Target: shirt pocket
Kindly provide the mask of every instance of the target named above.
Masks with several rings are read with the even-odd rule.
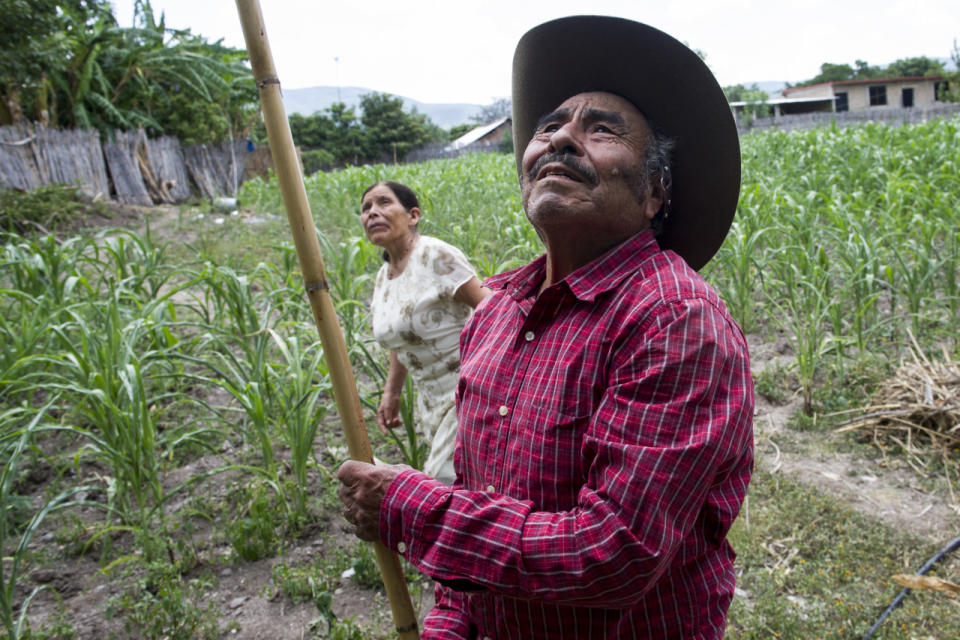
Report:
[[[585,478],[585,461],[583,457],[583,441],[588,429],[591,416],[588,407],[558,406],[550,409],[528,412],[524,419],[516,421],[514,427],[517,437],[512,439],[514,444],[508,453],[507,468],[520,471],[516,480],[521,495],[527,495],[538,503],[537,508],[550,511],[565,510],[573,507]]]

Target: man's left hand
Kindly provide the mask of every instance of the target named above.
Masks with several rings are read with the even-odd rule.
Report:
[[[379,516],[381,503],[390,484],[397,475],[411,467],[404,465],[371,464],[350,460],[340,466],[336,476],[342,484],[339,490],[339,497],[345,506],[343,514],[347,521],[355,526],[355,533],[361,540],[372,541],[379,541]]]

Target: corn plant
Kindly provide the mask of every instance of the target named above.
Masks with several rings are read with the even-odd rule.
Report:
[[[877,333],[877,302],[882,293],[880,267],[880,259],[875,245],[869,242],[863,234],[854,232],[847,235],[839,253],[840,273],[839,278],[847,284],[845,291],[846,313],[852,312],[851,325],[854,341],[859,353],[866,353],[869,340]]]
[[[330,410],[332,400],[330,393],[332,387],[319,338],[306,345],[297,335],[283,337],[271,329],[270,334],[286,365],[278,373],[279,379],[276,385],[281,411],[279,418],[291,455],[291,464],[296,482],[295,499],[295,513],[297,518],[306,518],[307,469],[319,423]]]
[[[775,293],[768,298],[778,313],[777,320],[790,336],[793,344],[796,370],[803,399],[803,411],[809,415],[813,414],[813,390],[823,359],[835,344],[835,336],[826,330],[831,311],[831,302],[826,295],[826,282],[828,275],[824,270],[826,266],[825,253],[821,251],[816,259],[811,259],[806,250],[796,247],[787,249],[788,258],[775,264],[773,270],[776,280]]]
[[[41,523],[51,513],[78,503],[70,499],[78,493],[94,489],[89,486],[79,486],[66,489],[48,500],[37,510],[26,524],[22,524],[13,519],[14,486],[22,460],[46,414],[59,398],[54,395],[41,409],[33,413],[21,408],[11,408],[0,413],[0,505],[0,547],[3,551],[3,558],[0,564],[0,620],[8,638],[15,640],[23,636],[26,630],[26,615],[32,600],[50,585],[40,585],[31,590],[19,605],[19,613],[15,612],[14,601],[16,588],[24,583],[21,574],[21,568],[28,551],[29,544]],[[6,555],[9,547],[11,556]]]
[[[4,310],[0,315],[0,402],[8,399],[8,395],[16,387],[19,379],[31,370],[30,359],[34,354],[46,351],[50,336],[50,327],[53,321],[54,310],[44,298],[38,298],[17,290],[9,289],[0,289],[0,305]]]
[[[363,301],[367,298],[371,289],[373,274],[381,262],[379,256],[380,249],[358,237],[350,237],[336,245],[321,233],[318,235],[325,260],[331,296],[338,315],[348,351],[352,351],[363,330],[366,307]]]
[[[201,312],[203,321],[208,324],[220,323],[239,336],[252,336],[259,330],[261,323],[258,310],[258,299],[249,275],[229,266],[218,265],[208,262],[197,277],[201,285],[200,289],[201,295],[193,307]]]
[[[943,266],[943,283],[942,294],[945,299],[948,310],[947,324],[955,327],[960,321],[960,273],[957,272],[960,268],[960,233],[949,233],[947,245],[940,254],[940,262]],[[958,336],[954,332],[954,341]]]
[[[757,311],[755,307],[758,297],[758,293],[763,290],[764,253],[759,250],[766,229],[758,229],[750,232],[738,221],[734,221],[726,241],[716,257],[717,262],[723,271],[723,275],[711,278],[720,283],[724,300],[730,309],[731,315],[735,318],[744,332],[755,330]]]
[[[181,353],[178,357],[198,365],[214,375],[190,374],[192,379],[224,388],[240,405],[249,421],[238,424],[244,442],[254,444],[259,447],[265,469],[272,469],[274,464],[274,454],[272,442],[274,435],[271,425],[277,411],[276,375],[273,371],[270,330],[272,308],[268,304],[259,315],[257,330],[251,334],[239,336],[216,327],[206,326],[208,331],[200,342],[201,357]]]
[[[951,335],[959,309],[955,230],[960,224],[960,174],[956,152],[959,117],[894,127],[881,124],[753,134],[741,139],[743,164],[741,196],[735,224],[716,257],[704,270],[745,330],[763,332],[782,324],[788,306],[777,276],[796,255],[787,247],[798,247],[824,265],[815,275],[801,270],[798,279],[815,278],[798,287],[804,297],[819,296],[825,314],[821,331],[832,335],[826,351],[842,369],[854,357],[867,357],[871,351],[887,350],[895,357],[902,327],[908,322],[921,340],[931,341],[944,334]],[[319,228],[339,254],[339,245],[360,234],[356,213],[361,192],[376,180],[391,179],[406,183],[418,193],[424,213],[420,229],[462,248],[483,277],[524,263],[544,250],[522,210],[512,155],[474,154],[451,161],[434,161],[400,166],[374,165],[314,174],[306,179],[307,193]],[[279,192],[273,183],[250,183],[261,202],[281,212]],[[348,341],[369,332],[357,316],[362,308],[351,302],[357,313],[344,309],[349,324]],[[379,264],[373,259],[360,273],[372,274]],[[352,293],[342,300],[364,301],[363,296]]]
[[[131,293],[137,299],[155,299],[160,293],[162,287],[178,272],[168,264],[165,245],[156,246],[152,243],[149,225],[143,236],[127,230],[108,230],[100,233],[96,245],[96,260],[101,261],[96,270],[104,277],[116,281],[125,290]]]
[[[206,448],[210,446],[203,437],[212,430],[195,424],[171,425],[160,432],[157,425],[158,409],[172,402],[180,402],[180,390],[159,384],[171,372],[169,353],[144,348],[151,343],[151,324],[141,315],[132,315],[120,305],[121,295],[116,290],[107,292],[105,301],[96,305],[69,309],[72,321],[52,327],[59,353],[35,356],[50,370],[42,375],[28,375],[26,383],[58,392],[74,406],[73,413],[81,424],[61,428],[83,437],[85,450],[90,451],[110,469],[115,490],[107,493],[112,497],[107,526],[115,513],[124,525],[147,528],[171,494],[165,493],[160,481],[160,472],[177,449],[189,443]],[[144,306],[145,315],[165,302],[162,298]]]
[[[919,245],[911,239],[903,243],[901,249],[893,254],[899,267],[901,289],[899,293],[905,301],[914,336],[922,335],[926,309],[929,305],[925,304],[935,299],[935,289],[936,281],[941,272],[941,264],[937,257],[936,251],[931,251],[930,247]]]
[[[79,286],[85,287],[89,294],[92,290],[78,267],[82,257],[84,242],[76,238],[61,242],[53,235],[27,240],[11,234],[3,234],[3,259],[0,265],[4,278],[8,280],[10,288],[36,297],[48,298],[55,307],[63,305],[72,300],[74,290]]]

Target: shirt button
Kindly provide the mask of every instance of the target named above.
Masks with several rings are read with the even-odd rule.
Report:
[[[407,548],[405,542],[401,541],[397,543],[397,548],[398,552],[402,554],[405,553]]]
[[[501,405],[498,410],[499,414],[499,415],[504,417],[508,415],[509,411],[508,407],[505,405]]]
[[[486,487],[486,491],[489,492],[495,492],[495,488],[493,485],[489,485]]]
[[[525,340],[529,342],[534,340],[535,336],[534,332],[532,331],[527,331],[524,336]]]

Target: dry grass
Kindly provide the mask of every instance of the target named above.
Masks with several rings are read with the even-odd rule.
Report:
[[[893,375],[877,389],[869,405],[842,413],[855,413],[855,417],[840,423],[836,432],[841,433],[859,430],[872,432],[873,438],[894,441],[909,453],[929,453],[931,449],[939,451],[960,444],[960,362],[951,360],[945,349],[940,359],[932,359],[925,355],[911,334],[912,346],[909,359],[904,360]]]

